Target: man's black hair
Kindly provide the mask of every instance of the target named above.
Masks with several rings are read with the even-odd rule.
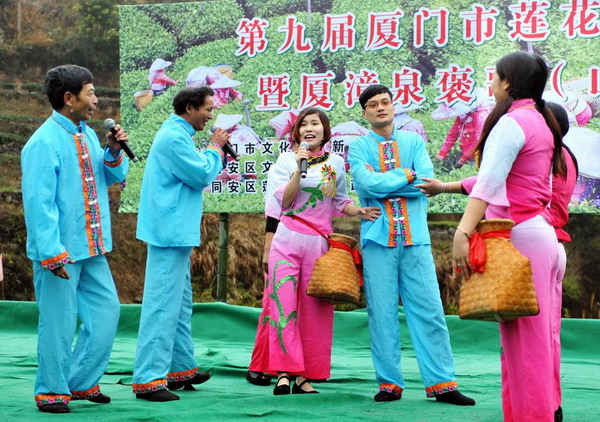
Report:
[[[366,108],[366,104],[368,100],[375,96],[386,92],[389,96],[391,101],[393,100],[393,96],[391,91],[386,86],[379,84],[371,85],[364,90],[359,97],[359,101],[361,106],[363,110]]]
[[[76,96],[78,96],[84,85],[93,83],[93,75],[88,69],[75,65],[62,65],[49,70],[46,75],[44,85],[44,92],[48,97],[50,103],[53,109],[58,110],[62,109],[65,105],[64,100],[64,96],[66,92],[70,92]]]
[[[202,86],[200,87],[195,87],[185,88],[179,91],[175,96],[172,103],[174,110],[177,115],[182,115],[186,113],[188,104],[197,109],[204,105],[207,96],[214,96],[214,90],[207,86]]]

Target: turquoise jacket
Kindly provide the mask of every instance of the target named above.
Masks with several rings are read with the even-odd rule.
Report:
[[[138,212],[137,238],[155,246],[164,247],[187,247],[200,245],[200,229],[202,213],[202,192],[216,177],[223,170],[223,151],[217,146],[211,145],[203,152],[198,151],[192,137],[196,133],[191,124],[177,115],[171,114],[168,120],[164,122],[155,137],[146,163]]]
[[[390,139],[386,140],[372,131],[368,134],[354,140],[349,147],[349,161],[355,189],[359,195],[361,206],[379,206],[383,214],[376,221],[361,221],[361,245],[370,240],[384,246],[395,247],[401,244],[405,246],[431,244],[427,223],[427,198],[414,186],[423,182],[422,177],[433,177],[433,166],[421,136],[413,132],[394,130]]]
[[[112,248],[110,213],[107,187],[114,183],[123,181],[128,170],[128,161],[122,153],[115,159],[108,150],[103,150],[94,131],[82,121],[78,126],[57,111],[53,111],[52,115],[38,128],[23,148],[21,156],[23,202],[27,232],[27,254],[30,259],[41,262],[42,267],[52,269],[71,260],[76,261],[109,252]]]

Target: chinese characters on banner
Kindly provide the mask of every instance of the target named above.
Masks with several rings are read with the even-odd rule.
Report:
[[[206,190],[213,194],[221,194],[225,193],[234,194],[257,194],[264,195],[266,191],[267,175],[272,166],[275,164],[276,158],[281,152],[291,151],[291,144],[284,140],[276,142],[272,142],[268,140],[264,140],[258,145],[250,142],[241,145],[242,151],[237,144],[232,145],[239,155],[252,155],[259,153],[261,157],[261,161],[254,159],[244,159],[239,162],[234,160],[229,160],[224,170],[225,178],[219,176]]]
[[[152,5],[121,6],[123,25],[149,16],[156,29],[156,46],[142,48],[138,35],[121,34],[123,80],[126,92],[142,93],[148,68],[158,57],[173,64],[167,71],[178,77],[180,87],[209,85],[215,92],[215,118],[222,118],[241,161],[231,161],[205,191],[205,212],[262,212],[267,188],[267,176],[280,154],[291,150],[291,132],[299,111],[314,106],[326,111],[331,123],[331,139],[323,148],[346,159],[353,139],[368,134],[368,125],[361,116],[360,95],[369,85],[381,83],[391,88],[395,128],[418,133],[426,143],[438,178],[449,181],[455,169],[464,168],[461,177],[476,173],[471,154],[494,103],[492,88],[496,60],[510,52],[520,50],[538,53],[547,61],[550,73],[544,99],[562,104],[569,114],[571,124],[587,134],[586,145],[600,145],[600,0],[511,0],[504,2],[422,2],[422,7],[409,2],[383,3],[371,0],[359,2],[278,0],[276,8],[250,1],[243,7],[235,0],[201,1],[201,7],[165,4],[159,21]],[[125,123],[145,147],[152,142],[151,132],[143,124],[159,127],[161,119],[172,110],[171,94],[152,97],[153,106],[133,112],[131,106],[122,111]],[[582,193],[572,203],[600,208],[600,162],[585,151],[581,161],[596,169],[579,189]],[[127,212],[136,211],[143,166],[134,166],[121,203],[127,203]],[[464,206],[459,200],[450,204],[433,198],[429,205],[433,212],[460,212]],[[348,172],[347,187],[352,193],[354,184]],[[210,137],[206,130],[195,135],[199,139]]]
[[[399,50],[407,41],[400,38],[399,31],[403,19],[407,18],[402,10],[398,9],[387,12],[369,12],[367,22],[367,39],[364,46],[357,45],[356,34],[357,19],[353,13],[337,14],[324,14],[323,19],[323,43],[317,48],[306,34],[306,25],[295,16],[289,16],[284,25],[277,30],[285,35],[285,40],[276,52],[280,54],[293,51],[300,54],[311,52],[315,48],[332,53],[342,50],[352,51],[359,47],[369,52],[385,49]],[[257,93],[260,103],[255,108],[259,111],[276,111],[315,106],[329,111],[336,105],[331,93],[332,83],[338,75],[330,70],[322,73],[304,73],[300,74],[300,100],[298,104],[290,104],[287,98],[291,93],[292,78],[288,73],[257,75]],[[404,107],[419,105],[428,99],[424,96],[421,71],[405,66],[384,76],[371,69],[361,69],[357,72],[347,70],[344,81],[344,105],[349,108],[355,107],[361,92],[370,84],[381,83],[388,84],[394,93],[394,101]],[[432,101],[450,106],[457,103],[470,104],[476,99],[473,94],[476,84],[474,76],[478,72],[482,73],[487,95],[491,97],[491,80],[494,70],[492,64],[480,69],[450,63],[446,68],[437,69],[435,86],[440,92]],[[552,30],[548,18],[550,0],[521,0],[507,7],[511,17],[508,21],[507,36],[512,41],[534,42],[547,40]],[[572,0],[560,4],[559,9],[565,16],[558,30],[569,40],[579,37],[588,38],[600,36],[600,0]],[[473,4],[470,9],[459,13],[462,23],[462,37],[464,41],[480,46],[495,38],[499,29],[497,19],[501,12],[499,8]],[[421,7],[414,13],[412,21],[412,47],[419,48],[424,47],[426,25],[432,25],[433,42],[436,47],[444,47],[449,41],[449,10],[444,7],[436,9]],[[269,43],[265,29],[270,25],[267,20],[256,17],[252,19],[242,19],[237,27],[238,45],[237,56],[253,57],[265,51]],[[598,66],[590,66],[589,71],[589,92],[598,93]],[[563,98],[562,79],[558,78],[552,82],[552,90]],[[561,71],[555,71],[555,75],[560,77]]]

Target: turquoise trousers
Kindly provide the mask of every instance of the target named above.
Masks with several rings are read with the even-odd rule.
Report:
[[[194,346],[191,334],[192,298],[190,271],[190,263],[191,247],[160,247],[148,244],[148,250],[143,299],[133,377],[133,389],[135,393],[146,393],[166,388],[167,381],[181,381],[193,378],[197,372],[198,366],[194,357]]]
[[[454,371],[454,364],[433,259],[429,245],[401,246],[392,249],[370,241],[362,248],[364,272],[364,290],[366,295],[372,358],[376,373],[376,379],[382,390],[394,390],[399,393],[406,387],[401,368],[400,325],[398,315],[398,299],[401,298],[420,373],[428,396],[432,396],[457,389]]]
[[[87,398],[99,394],[98,383],[107,366],[118,324],[120,309],[119,301],[111,273],[105,256],[101,255],[79,261],[65,266],[70,278],[67,280],[54,276],[51,271],[43,270],[39,262],[34,261],[33,265],[35,293],[39,312],[38,337],[38,370],[35,388],[36,401],[40,404],[47,404],[49,399],[66,403],[72,398]],[[79,317],[81,321],[78,338],[74,348],[72,346]]]

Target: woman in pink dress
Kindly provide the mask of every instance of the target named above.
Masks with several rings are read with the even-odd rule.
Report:
[[[558,242],[558,269],[554,289],[551,321],[552,325],[552,345],[554,361],[554,388],[556,402],[558,406],[555,412],[555,421],[562,421],[562,395],[560,381],[560,361],[561,351],[560,334],[562,311],[562,283],[566,270],[567,259],[563,243],[571,242],[571,237],[564,229],[568,221],[569,215],[568,207],[576,185],[578,174],[578,168],[577,161],[573,153],[563,143],[562,151],[566,166],[566,175],[554,174],[552,178],[552,197],[549,208],[544,212],[544,217],[554,229]],[[426,183],[418,186],[426,196],[431,197],[443,193],[470,194],[477,180],[477,175],[460,181],[450,182],[442,182],[436,179],[422,178]],[[550,109],[558,121],[562,135],[565,136],[569,130],[569,122],[567,113],[563,107],[555,103],[546,103],[546,108]]]
[[[315,229],[326,235],[332,233],[332,218],[338,216],[358,216],[363,219],[374,220],[381,214],[377,207],[357,208],[346,192],[345,167],[343,158],[323,151],[323,146],[332,137],[329,121],[324,112],[316,108],[307,108],[300,113],[293,129],[292,138],[295,144],[308,143],[308,148],[300,146],[293,151],[282,153],[271,170],[270,178],[274,187],[273,195],[281,207],[282,215],[271,245],[269,257],[269,278],[265,286],[269,301],[269,316],[262,321],[268,325],[268,354],[259,362],[253,362],[252,371],[278,374],[278,380],[274,390],[274,395],[313,393],[317,392],[310,383],[311,379],[326,379],[330,377],[331,353],[333,326],[333,304],[306,295],[307,286],[316,260],[328,250],[328,243]],[[306,159],[308,168],[304,179],[301,175],[301,161]],[[290,376],[296,376],[294,387],[290,389]]]
[[[551,199],[551,174],[566,175],[565,161],[562,153],[561,132],[555,117],[545,106],[542,95],[548,76],[548,69],[542,57],[523,52],[515,52],[505,56],[498,61],[492,84],[496,105],[486,121],[476,152],[480,168],[465,211],[454,237],[454,265],[466,277],[470,276],[469,237],[481,218],[511,218],[516,224],[511,233],[512,242],[519,251],[530,260],[540,312],[537,316],[520,318],[511,322],[500,324],[501,343],[503,351],[501,358],[502,374],[502,399],[505,422],[553,422],[560,403],[556,398],[557,382],[554,376],[555,346],[557,332],[553,327],[557,312],[556,287],[559,262],[557,238],[548,216]]]

